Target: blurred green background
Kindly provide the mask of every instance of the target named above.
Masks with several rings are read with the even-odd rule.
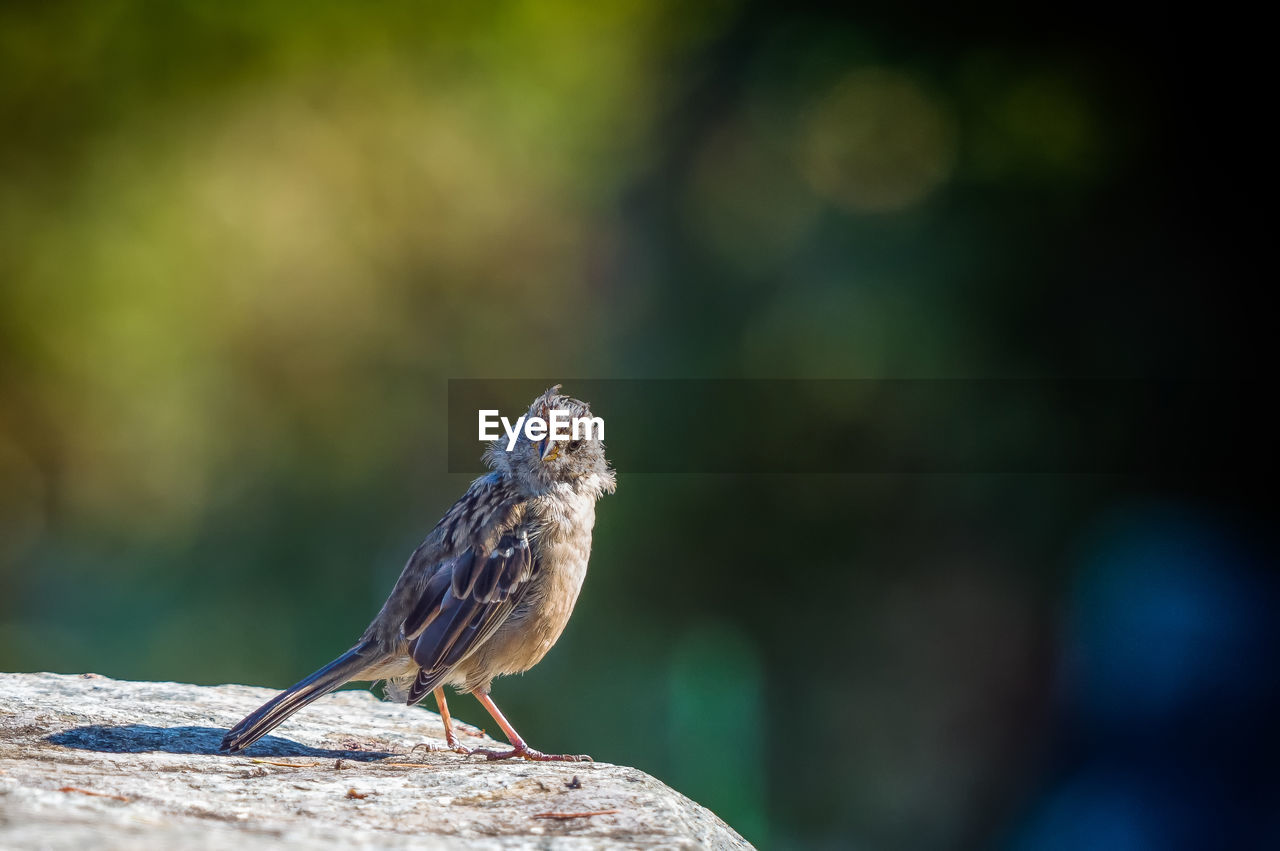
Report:
[[[738,3],[260,4],[106,2],[0,6],[0,670],[96,671],[115,677],[288,685],[345,649],[371,619],[411,550],[469,481],[446,472],[447,378],[844,378],[1237,375],[1260,308],[1240,285],[1258,274],[1242,255],[1264,224],[1240,206],[1261,113],[1245,58],[1222,64],[1216,27],[1073,6],[1045,24],[996,6],[945,11],[870,5],[842,15]],[[1205,808],[1270,803],[1233,794],[1271,676],[1257,653],[1274,584],[1259,570],[1260,508],[1232,472],[1206,477],[650,475],[620,472],[619,493],[601,503],[592,572],[564,639],[531,675],[498,682],[494,696],[535,746],[640,766],[704,803],[764,848],[1172,847],[1212,825]],[[1200,740],[1229,716],[1240,741]],[[483,710],[461,697],[455,713],[484,727]],[[1049,408],[1024,428],[1071,416]]]

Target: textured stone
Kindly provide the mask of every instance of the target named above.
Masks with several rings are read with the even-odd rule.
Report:
[[[383,702],[366,692],[346,691],[327,696],[295,716],[242,755],[224,756],[215,751],[225,729],[276,692],[239,685],[204,687],[178,683],[124,682],[93,675],[0,674],[0,848],[225,848],[294,847],[445,848],[746,848],[751,847],[714,814],[638,770],[601,763],[557,764],[486,760],[412,748],[423,743],[443,744],[440,717],[428,710]],[[565,819],[534,818],[543,813],[585,813],[605,810],[617,813]],[[475,729],[464,726],[467,742],[492,744]]]

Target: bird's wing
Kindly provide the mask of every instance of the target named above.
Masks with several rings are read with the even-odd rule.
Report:
[[[483,643],[504,622],[526,591],[538,568],[538,563],[531,550],[525,528],[516,528],[501,537],[496,546],[487,550],[477,544],[466,549],[441,566],[426,583],[420,596],[407,615],[402,628],[404,637],[410,642],[410,654],[421,669],[408,695],[408,703],[416,703],[442,682],[449,671]]]

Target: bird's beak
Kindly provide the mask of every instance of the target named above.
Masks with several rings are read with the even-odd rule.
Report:
[[[550,413],[548,405],[544,404],[541,410],[542,419],[548,424],[548,435],[539,445],[539,455],[541,462],[546,462],[554,459],[558,456],[560,449],[557,442],[552,440],[550,432]]]

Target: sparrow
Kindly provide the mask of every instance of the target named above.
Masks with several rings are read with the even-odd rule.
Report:
[[[228,754],[242,751],[303,707],[350,681],[387,681],[386,695],[414,705],[433,693],[443,722],[448,750],[495,760],[517,757],[529,760],[590,761],[589,756],[545,754],[530,747],[498,709],[490,695],[492,681],[499,676],[527,671],[539,662],[559,638],[573,610],[588,567],[597,500],[616,489],[616,476],[605,457],[602,434],[532,440],[523,431],[509,450],[504,440],[493,442],[482,456],[491,472],[475,480],[409,558],[387,600],[359,641],[347,652],[253,711],[226,734],[219,749]],[[461,746],[454,732],[444,690],[446,685],[475,696],[502,730],[512,748],[502,751]],[[558,384],[535,399],[527,413],[550,422],[551,411],[564,411],[571,420],[592,415],[585,402],[560,394]]]

